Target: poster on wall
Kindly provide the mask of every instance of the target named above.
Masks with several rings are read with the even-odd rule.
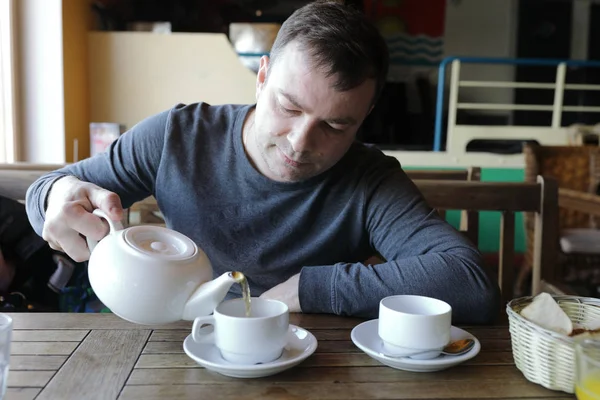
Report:
[[[446,0],[364,0],[365,12],[378,27],[386,40],[390,53],[390,62],[392,69],[411,66],[422,67],[437,67],[443,58],[444,32],[444,25]]]
[[[380,100],[378,109],[367,122],[369,129],[365,129],[365,141],[373,143],[391,145],[407,145],[420,150],[432,148],[433,142],[434,111],[437,82],[437,70],[444,57],[444,37],[446,10],[446,0],[363,0],[364,12],[379,29],[386,41],[390,55],[390,64],[387,83]]]

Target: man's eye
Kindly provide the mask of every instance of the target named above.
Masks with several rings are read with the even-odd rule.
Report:
[[[326,124],[326,128],[330,131],[334,133],[342,133],[343,131],[344,130],[335,128],[332,126],[328,124]]]
[[[281,111],[287,114],[294,114],[298,111],[290,109],[289,109],[285,107],[280,103],[279,102],[279,107]]]

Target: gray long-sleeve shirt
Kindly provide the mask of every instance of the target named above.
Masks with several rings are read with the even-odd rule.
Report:
[[[215,277],[229,270],[239,270],[247,276],[254,297],[300,272],[299,297],[302,311],[369,317],[377,317],[380,298],[395,294],[419,294],[442,299],[452,306],[454,323],[488,323],[500,310],[498,285],[483,268],[479,252],[467,240],[426,204],[416,187],[402,170],[397,160],[360,143],[354,143],[346,155],[328,171],[302,182],[284,183],[270,180],[253,168],[244,151],[241,134],[244,118],[252,106],[240,105],[211,106],[205,103],[181,105],[140,122],[113,144],[107,152],[45,175],[31,186],[27,194],[27,213],[36,232],[41,235],[45,214],[45,200],[52,183],[61,176],[72,175],[117,193],[125,207],[150,195],[154,195],[169,227],[187,235],[205,251],[213,266]],[[362,264],[375,250],[388,261],[378,265]],[[240,296],[239,285],[233,285],[231,295]]]

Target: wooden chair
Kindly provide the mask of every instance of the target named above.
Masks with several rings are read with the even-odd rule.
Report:
[[[557,293],[566,293],[597,296],[597,289],[600,285],[600,199],[599,192],[600,186],[600,148],[596,146],[542,146],[534,144],[524,145],[525,169],[525,181],[533,181],[538,174],[555,178],[559,187],[559,262],[557,266],[557,279],[552,289],[562,288]],[[533,249],[533,220],[530,214],[525,214],[527,245],[525,261],[522,274],[527,274],[531,269]]]
[[[514,255],[515,212],[531,212],[534,217],[534,238],[531,293],[536,294],[542,290],[543,282],[555,282],[558,235],[558,191],[555,179],[538,177],[536,182],[484,182],[420,180],[415,181],[426,201],[432,208],[449,210],[464,209],[470,211],[497,211],[501,213],[498,278],[504,304],[513,298],[516,270]]]
[[[432,180],[455,181],[481,181],[481,167],[468,167],[470,168],[459,170],[442,170],[428,169],[424,170],[418,169],[405,170],[406,174],[413,180]],[[479,213],[474,211],[461,210],[460,228],[471,241],[474,245],[478,246],[479,226]],[[445,210],[438,210],[438,213],[445,219]]]

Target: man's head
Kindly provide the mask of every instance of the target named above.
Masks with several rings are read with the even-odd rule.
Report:
[[[362,13],[334,2],[317,1],[299,9],[283,24],[273,45],[270,58],[262,57],[257,77],[257,104],[252,127],[246,148],[256,167],[269,178],[280,181],[300,181],[322,173],[340,160],[353,142],[358,128],[370,111],[385,82],[388,65],[388,56],[386,44],[376,28],[368,22]]]

